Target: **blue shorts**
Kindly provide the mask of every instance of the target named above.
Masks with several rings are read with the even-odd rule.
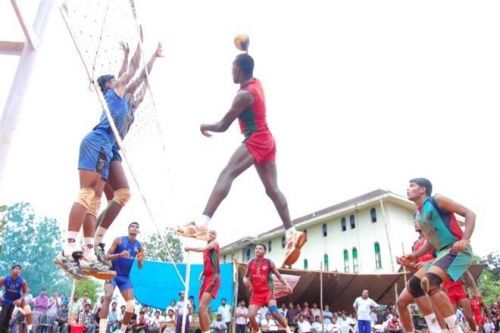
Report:
[[[133,288],[132,282],[129,276],[122,276],[118,275],[113,278],[114,279],[108,280],[105,282],[111,284],[115,287],[119,287],[120,292],[123,292],[129,289]]]
[[[461,278],[464,273],[467,269],[472,263],[472,250],[469,244],[464,252],[457,252],[451,251],[451,247],[438,251],[436,258],[432,261],[428,263],[424,266],[427,271],[430,267],[434,266],[438,267],[447,273],[450,278],[454,281],[456,281]]]
[[[108,179],[109,171],[109,165],[111,160],[112,154],[109,141],[102,135],[95,131],[92,131],[84,137],[81,143],[80,148],[78,165],[78,169],[81,169],[99,173],[104,180]]]
[[[115,144],[112,149],[112,155],[111,162],[117,161],[122,162],[122,158],[120,154],[119,148],[118,148]]]

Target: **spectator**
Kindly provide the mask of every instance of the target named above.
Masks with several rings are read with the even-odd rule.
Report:
[[[195,313],[196,309],[194,300],[194,296],[192,294],[190,297],[189,295],[189,300],[191,304],[192,309],[192,313]]]
[[[313,302],[312,307],[310,310],[311,312],[312,318],[316,318],[316,316],[321,317],[321,310],[318,308],[317,303]]]
[[[281,305],[282,306],[278,309],[278,313],[282,316],[286,318],[286,315],[288,311],[286,305],[287,304],[283,302]]]
[[[134,330],[132,330],[136,333],[146,333],[147,331],[148,325],[148,321],[145,314],[146,313],[142,308],[137,319],[135,323],[135,325],[133,325]]]
[[[80,313],[79,318],[79,323],[84,326],[83,327],[84,333],[95,333],[96,323],[93,313],[90,310],[90,302],[86,302],[83,307],[83,311]]]
[[[357,315],[358,323],[358,333],[371,333],[371,314],[372,310],[376,309],[380,306],[370,298],[368,297],[369,295],[368,290],[363,290],[361,296],[357,298],[353,304],[354,309]]]
[[[184,312],[184,306],[186,306],[186,311],[185,331],[188,332],[190,331],[189,326],[190,328],[190,316],[192,312],[191,302],[188,301],[190,300],[186,300],[185,294],[184,290],[179,292],[180,300],[177,302],[176,307],[177,318],[176,323],[176,333],[181,333],[182,329],[182,319]]]
[[[149,322],[148,329],[150,333],[160,333],[160,327],[162,322],[164,321],[162,317],[161,319],[161,315],[160,311],[155,311],[153,318],[151,318]]]
[[[61,305],[55,317],[54,323],[53,326],[52,333],[67,333],[68,331],[68,316],[69,312],[66,304],[61,304]]]
[[[489,317],[490,316],[485,316],[485,321],[483,326],[484,332],[485,333],[494,333],[495,331],[495,326],[494,324]]]
[[[212,323],[211,325],[212,333],[227,333],[227,326],[225,322],[223,320],[222,315],[218,313],[216,316],[216,318]]]
[[[58,310],[58,304],[57,293],[54,293],[53,296],[48,299],[48,306],[46,314],[47,315],[46,324],[50,325],[51,328],[54,324],[55,318],[57,314]],[[48,327],[46,327],[40,332],[48,332]]]
[[[325,305],[323,312],[323,320],[325,323],[326,324],[331,323],[333,318],[333,314],[330,310],[328,305]]]
[[[9,324],[10,329],[10,333],[19,333],[20,331],[20,327],[25,324],[25,317],[23,312],[24,312],[22,308],[18,306],[15,306],[10,319]]]
[[[82,299],[80,299],[81,304],[81,308],[84,309],[84,306],[87,304],[89,304],[89,306],[93,305],[90,303],[92,302],[89,297],[88,295],[89,294],[85,292]]]
[[[260,323],[265,317],[268,312],[269,314],[269,310],[267,306],[265,305],[259,309],[256,320]]]
[[[304,319],[310,322],[311,322],[313,318],[312,315],[311,310],[309,306],[308,302],[304,302],[304,306],[300,313],[301,314],[304,316]]]
[[[305,319],[304,315],[300,314],[299,317],[299,319],[297,323],[298,329],[298,333],[310,333],[312,328],[310,323],[309,321]]]
[[[321,320],[319,315],[316,315],[314,320],[311,326],[311,332],[314,333],[322,333],[323,331],[323,324]],[[316,303],[313,303],[313,309],[315,304]]]
[[[176,314],[176,303],[175,299],[172,299],[170,303],[167,307],[165,311],[166,311],[167,314],[170,309],[173,310],[174,314]]]
[[[165,320],[165,326],[164,324],[165,329],[164,329],[163,333],[174,333],[176,329],[176,316],[174,310],[175,309],[168,309],[167,314]]]
[[[222,319],[226,324],[227,328],[229,328],[231,323],[231,306],[226,303],[226,299],[224,298],[221,299],[221,304],[218,308],[218,309],[217,313],[222,315]]]
[[[403,328],[402,330],[401,324],[399,320],[399,316],[397,314],[393,314],[391,319],[387,322],[387,327],[386,325],[385,332],[388,333],[403,333]]]
[[[118,327],[121,327],[123,318],[125,314],[126,310],[126,306],[125,305],[121,305],[120,310],[120,316],[119,323]]]
[[[47,320],[46,313],[48,308],[49,302],[49,297],[47,296],[47,292],[45,288],[42,288],[39,295],[35,298],[33,303],[34,307],[33,312],[33,331],[38,333],[38,324],[47,324]]]
[[[290,302],[288,306],[288,310],[286,316],[287,322],[290,328],[291,327],[297,328],[296,321],[296,317],[297,319],[298,312],[294,307],[292,302]]]
[[[245,333],[248,321],[248,309],[245,305],[245,301],[240,301],[238,306],[235,311],[236,323],[236,333]]]
[[[279,328],[278,322],[273,318],[269,312],[267,314],[266,312],[265,318],[261,320],[260,324],[262,332],[277,332]]]
[[[122,317],[121,313],[117,310],[117,302],[113,301],[111,305],[111,310],[109,311],[108,318],[107,330],[105,331],[108,333],[114,332],[116,330],[120,327],[119,324],[121,321]]]

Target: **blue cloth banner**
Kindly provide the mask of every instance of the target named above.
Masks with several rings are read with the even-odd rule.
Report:
[[[135,262],[132,268],[131,275],[135,297],[140,303],[159,309],[165,310],[172,300],[179,301],[180,299],[179,292],[185,290],[183,284],[175,270],[176,266],[184,280],[186,276],[186,264],[183,263],[175,264],[167,262],[145,261],[142,269],[139,269]],[[218,293],[217,298],[211,301],[211,310],[216,312],[222,298],[226,298],[227,304],[233,306],[234,285],[233,280],[233,263],[220,264],[221,274],[221,284]],[[191,264],[189,291],[188,296],[194,296],[195,308],[198,309],[199,302],[198,297],[201,284],[199,277],[203,269],[203,264]]]

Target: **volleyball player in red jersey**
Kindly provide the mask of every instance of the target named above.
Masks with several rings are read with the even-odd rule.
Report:
[[[462,280],[463,279],[469,287],[476,291],[477,287],[473,277],[467,269],[464,274],[462,278],[456,281],[447,281],[443,282],[441,286],[446,292],[456,312],[457,305],[460,305],[462,307],[464,315],[468,323],[470,328],[473,332],[477,332],[477,325],[471,307],[471,302],[465,289]]]
[[[285,281],[271,260],[264,257],[267,250],[265,244],[257,244],[255,248],[255,258],[250,261],[247,266],[247,270],[244,276],[243,281],[246,287],[250,288],[249,314],[250,326],[253,332],[260,332],[259,325],[256,320],[256,316],[259,309],[263,306],[268,306],[270,314],[279,322],[280,326],[285,328],[287,333],[292,333],[285,318],[278,313],[277,304],[273,291],[273,283],[272,274],[276,275],[279,281],[283,283],[291,294],[292,290],[288,283]]]
[[[265,99],[264,92],[260,81],[253,77],[254,61],[250,55],[244,53],[238,55],[233,62],[232,73],[234,83],[240,84],[240,88],[233,101],[231,108],[220,121],[212,124],[202,124],[199,129],[203,135],[210,137],[212,132],[225,132],[236,119],[238,119],[241,131],[245,138],[243,142],[232,155],[227,165],[220,174],[214,187],[201,217],[196,221],[179,228],[177,232],[182,236],[206,239],[207,225],[220,204],[229,193],[233,180],[250,167],[254,165],[265,188],[266,194],[270,197],[274,204],[285,228],[286,244],[286,251],[283,265],[292,265],[298,260],[301,248],[307,240],[306,233],[295,230],[292,224],[286,198],[280,190],[277,183],[277,173],[275,157],[276,153],[276,145],[273,137],[267,125]]]
[[[208,241],[206,246],[198,248],[185,247],[185,251],[203,252],[203,269],[202,276],[203,280],[199,295],[199,314],[200,328],[203,333],[210,332],[209,304],[212,299],[216,298],[219,287],[221,282],[220,277],[220,269],[219,265],[220,259],[220,248],[216,239],[217,235],[216,230],[208,230]]]
[[[473,290],[472,293],[472,298],[470,302],[471,304],[472,310],[474,314],[475,320],[477,324],[479,333],[484,331],[483,327],[485,320],[483,312],[483,308],[488,313],[488,309],[484,303],[482,298],[481,295],[476,291],[478,290]]]

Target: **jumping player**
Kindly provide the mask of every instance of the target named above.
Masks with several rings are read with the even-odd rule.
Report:
[[[28,287],[26,282],[20,274],[21,272],[21,267],[18,263],[11,267],[11,275],[1,278],[0,279],[0,286],[5,286],[5,291],[3,297],[4,298],[2,308],[0,314],[0,333],[7,333],[9,329],[9,324],[13,311],[16,306],[22,309],[22,311],[26,318],[27,324],[27,331],[30,332],[32,328],[32,315],[30,306],[24,299],[24,295],[28,293]]]
[[[406,196],[418,206],[417,220],[423,231],[427,240],[427,245],[412,253],[403,257],[403,262],[412,262],[424,253],[433,248],[437,253],[436,259],[416,272],[414,276],[408,281],[408,290],[415,299],[420,298],[425,302],[424,294],[429,295],[433,306],[443,317],[450,332],[462,332],[461,328],[456,322],[456,317],[448,295],[441,288],[442,282],[451,280],[456,281],[463,275],[472,261],[472,250],[469,243],[475,224],[475,214],[469,209],[441,195],[432,196],[432,183],[423,177],[410,180]],[[465,231],[461,230],[455,218],[455,213],[465,218]]]
[[[105,282],[104,290],[105,290],[104,300],[100,311],[99,332],[106,332],[108,318],[109,308],[115,288],[118,287],[122,296],[126,303],[126,309],[122,321],[121,331],[125,332],[133,314],[135,305],[133,287],[130,277],[130,273],[134,260],[137,259],[138,266],[141,270],[143,266],[144,252],[141,243],[137,240],[137,236],[139,229],[139,224],[136,222],[131,222],[128,228],[128,236],[119,237],[114,240],[105,259],[111,260],[114,271],[116,271],[116,276],[112,279]]]
[[[202,333],[210,333],[210,328],[209,305],[211,300],[217,298],[217,293],[221,283],[220,276],[220,270],[219,266],[220,258],[220,248],[216,239],[217,235],[216,230],[209,230],[208,234],[209,238],[206,246],[198,248],[186,247],[185,251],[203,252],[203,270],[202,274],[203,280],[199,295],[199,314],[200,328]]]
[[[301,248],[307,240],[305,232],[296,231],[291,221],[287,201],[277,184],[277,173],[275,157],[276,151],[276,145],[273,137],[267,125],[265,99],[263,88],[259,80],[253,77],[254,61],[250,55],[244,53],[238,55],[233,62],[232,70],[233,82],[241,86],[234,99],[230,109],[219,122],[211,124],[202,124],[199,129],[204,136],[211,137],[211,132],[224,132],[228,129],[235,119],[238,119],[241,131],[245,138],[243,142],[232,155],[228,163],[219,176],[200,219],[180,228],[179,233],[184,236],[205,239],[207,231],[207,225],[220,204],[228,194],[234,179],[251,166],[254,165],[265,188],[266,193],[272,200],[286,230],[286,253],[283,265],[291,265],[298,260]]]
[[[271,260],[264,257],[267,251],[265,244],[257,244],[255,248],[255,258],[250,261],[247,266],[247,270],[244,276],[243,281],[244,285],[250,289],[249,314],[250,326],[253,332],[260,332],[259,325],[256,320],[256,316],[259,309],[263,306],[268,306],[270,314],[278,321],[281,327],[285,327],[287,333],[292,333],[285,318],[279,314],[276,301],[273,290],[273,282],[271,274],[274,274],[286,287],[290,294],[293,292],[289,284],[283,278]]]
[[[104,264],[109,265],[105,258],[105,252],[103,238],[105,234],[123,207],[126,205],[130,198],[130,192],[128,182],[122,164],[122,159],[119,150],[119,145],[115,142],[112,149],[112,155],[109,170],[109,175],[104,188],[104,193],[108,202],[106,209],[98,216],[97,221],[94,242],[95,253],[99,261]],[[127,87],[125,91],[125,97],[128,103],[128,110],[125,121],[120,129],[120,133],[121,139],[124,139],[135,119],[135,112],[144,99],[147,87],[146,80],[148,77],[144,69],[141,74],[130,84]],[[148,74],[151,73],[156,58],[163,57],[162,45],[159,43],[155,52],[151,57],[147,64],[147,68]],[[125,44],[121,43],[122,48],[124,52],[124,60],[118,76],[120,76],[127,71],[127,68],[132,66],[132,60],[129,65],[128,58],[129,47]]]

